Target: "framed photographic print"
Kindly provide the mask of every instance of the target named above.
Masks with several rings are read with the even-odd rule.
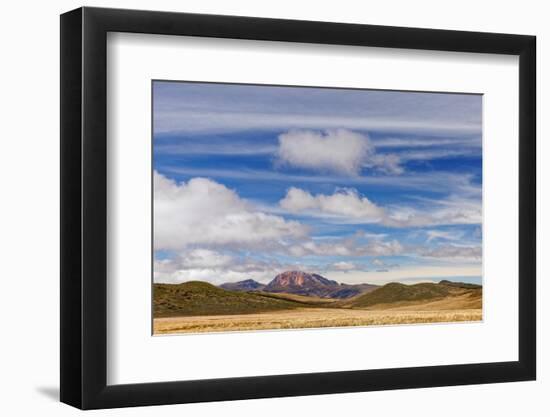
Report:
[[[85,409],[533,380],[536,374],[535,259],[535,37],[529,36],[226,16],[89,8],[82,8],[61,15],[61,401]]]
[[[308,328],[450,322],[478,322],[482,320],[482,214],[482,98],[481,94],[439,93],[152,80],[153,146],[153,334]]]

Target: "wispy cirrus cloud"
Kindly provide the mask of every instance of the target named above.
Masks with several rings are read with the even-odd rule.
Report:
[[[198,134],[249,130],[300,129],[334,129],[345,127],[349,129],[447,134],[451,135],[481,132],[481,95],[440,94],[411,92],[318,88],[297,88],[281,86],[269,86],[222,84],[154,82],[154,133],[185,132]]]
[[[474,149],[481,149],[481,138],[477,135],[471,136],[446,138],[444,137],[417,136],[410,136],[392,137],[384,136],[372,139],[375,146],[380,149],[411,148],[430,148],[434,147],[441,148],[455,148],[470,152]]]
[[[313,183],[336,184],[346,183],[350,185],[358,184],[389,187],[396,189],[425,190],[436,192],[449,192],[469,190],[475,192],[481,191],[480,185],[472,183],[473,174],[467,173],[454,173],[434,171],[423,173],[410,173],[405,176],[354,176],[293,174],[284,172],[267,170],[242,168],[238,170],[223,169],[210,167],[206,168],[200,168],[180,166],[161,166],[162,171],[174,175],[181,175],[191,177],[201,177],[219,179],[238,179],[252,181],[274,181],[292,183]]]
[[[452,245],[443,245],[432,248],[430,247],[420,247],[416,249],[416,253],[420,256],[428,258],[433,258],[451,260],[466,260],[479,261],[482,257],[482,247],[478,245],[474,246]]]
[[[462,231],[454,231],[432,230],[426,230],[427,240],[428,244],[429,243],[435,240],[441,240],[458,241],[463,238],[464,234]]]
[[[361,135],[362,143],[358,146],[348,141],[342,140],[332,144],[330,140],[324,141],[328,144],[321,152],[332,150],[336,145],[347,146],[355,150],[359,150],[364,157],[362,166],[370,168],[378,168],[380,172],[393,173],[400,172],[402,168],[402,163],[410,161],[431,160],[458,157],[473,157],[481,155],[481,141],[479,137],[467,138],[420,138],[416,137],[386,138],[380,138],[374,139],[364,132],[356,132],[346,129],[334,129],[326,131],[296,129],[279,134],[275,142],[259,141],[255,138],[242,138],[219,136],[197,138],[188,136],[168,135],[160,136],[164,139],[155,145],[155,155],[220,156],[281,156],[284,162],[284,154],[289,153],[292,159],[298,159],[299,166],[309,165],[300,161],[294,154],[294,149],[289,149],[288,141],[282,147],[280,138],[290,137],[294,138],[299,134],[317,136],[318,140],[313,145],[312,149],[317,150],[322,143],[321,139],[337,136],[334,132],[348,131],[352,135]],[[343,169],[335,169],[346,173],[355,173],[362,167],[354,162],[358,157],[354,155],[344,160],[348,165]],[[335,162],[329,162],[329,167],[334,168]],[[325,168],[326,164],[322,164],[319,168]],[[303,148],[299,150],[303,153]]]
[[[258,144],[254,142],[227,140],[222,143],[199,143],[195,141],[184,140],[177,144],[163,144],[155,145],[155,154],[160,155],[202,155],[206,156],[213,155],[223,155],[227,156],[246,155],[274,155],[277,151],[278,147],[276,145],[264,144]]]
[[[478,133],[481,129],[480,123],[472,122],[466,122],[427,120],[397,120],[391,117],[369,117],[323,116],[303,114],[276,114],[253,112],[243,114],[235,111],[201,112],[183,110],[166,112],[155,117],[154,126],[154,134],[171,133],[186,133],[203,134],[245,131],[265,131],[283,129],[336,129],[346,125],[348,129],[385,132],[407,132],[448,135],[461,135]]]

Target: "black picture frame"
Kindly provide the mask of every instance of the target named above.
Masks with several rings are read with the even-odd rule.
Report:
[[[291,396],[533,380],[536,376],[536,95],[536,38],[532,36],[288,20],[162,12],[93,8],[83,7],[61,16],[61,361],[61,401],[82,409],[89,409]],[[519,305],[519,361],[437,366],[232,378],[107,386],[107,273],[107,180],[106,41],[108,32],[122,32],[344,45],[516,55],[519,59]]]

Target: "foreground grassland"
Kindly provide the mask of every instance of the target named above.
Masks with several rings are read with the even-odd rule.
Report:
[[[482,309],[434,310],[432,306],[427,305],[425,310],[412,310],[404,304],[393,310],[367,310],[336,308],[301,308],[289,310],[251,314],[205,316],[199,317],[175,317],[155,318],[154,323],[154,334],[191,333],[237,331],[279,329],[316,328],[331,327],[388,325],[480,321],[482,317]],[[422,308],[420,305],[414,308]]]

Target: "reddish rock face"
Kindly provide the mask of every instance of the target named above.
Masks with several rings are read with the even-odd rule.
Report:
[[[300,271],[288,271],[276,276],[264,289],[264,291],[271,292],[285,292],[304,295],[326,296],[340,285],[335,281],[329,280],[317,274],[311,274]]]
[[[332,281],[325,278],[319,275],[315,274],[311,274],[301,271],[288,271],[283,273],[276,276],[267,286],[282,286],[280,287],[296,286],[301,287],[313,285],[320,285],[327,286],[338,285],[337,281]]]
[[[317,274],[313,274],[301,271],[287,271],[276,276],[270,283],[265,286],[253,280],[247,280],[234,283],[226,283],[219,286],[222,288],[233,291],[259,291],[277,293],[285,293],[326,298],[334,298],[341,299],[353,297],[357,295],[377,288],[377,285],[365,284],[359,284],[353,285],[341,284]]]

